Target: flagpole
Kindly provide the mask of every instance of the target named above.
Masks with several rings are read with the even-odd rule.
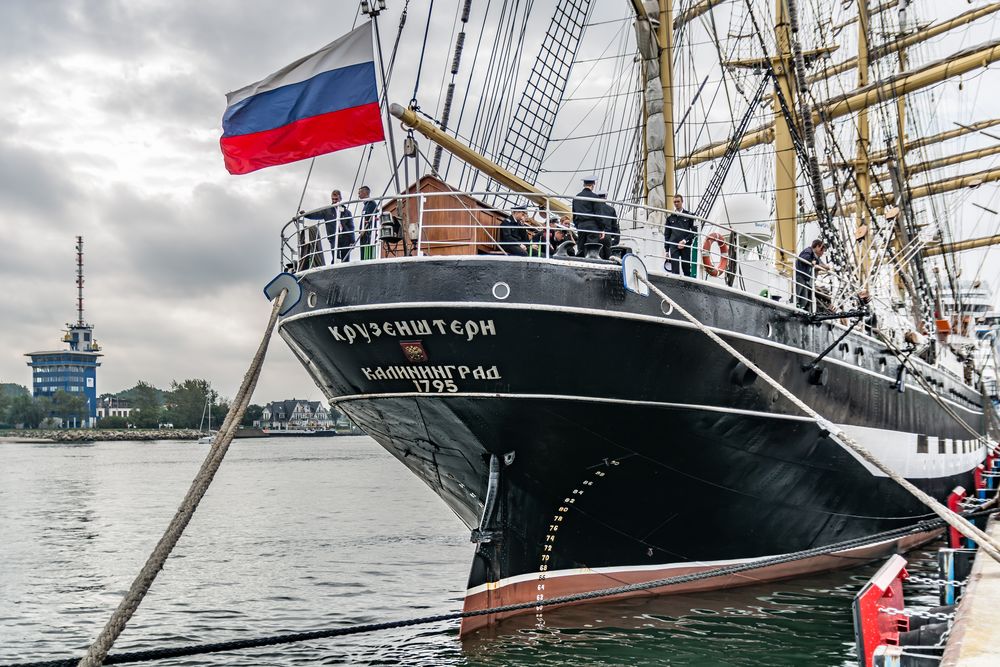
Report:
[[[388,92],[387,80],[377,18],[385,6],[385,0],[361,0],[361,12],[371,17],[379,58],[380,70],[382,81],[383,100],[387,100]],[[398,164],[394,139],[394,125],[388,111],[387,104],[382,104],[385,115],[387,127],[391,158],[393,166],[393,177],[397,192],[401,194],[402,190],[396,165]]]

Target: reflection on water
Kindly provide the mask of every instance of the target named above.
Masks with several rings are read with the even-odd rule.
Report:
[[[122,651],[315,629],[441,613],[459,609],[472,551],[465,528],[430,491],[368,438],[344,438],[237,440],[187,531],[117,646]],[[158,663],[162,665],[361,664],[451,665],[854,665],[850,600],[877,565],[817,577],[716,592],[581,605],[546,612],[541,626],[533,614],[509,620],[498,631],[483,631],[460,643],[455,622],[320,642]],[[0,445],[0,663],[61,657],[85,647],[105,622],[170,519],[206,452],[205,446],[186,442],[39,444]],[[935,591],[908,585],[908,602],[934,606]],[[931,567],[931,554],[911,554],[911,572]]]

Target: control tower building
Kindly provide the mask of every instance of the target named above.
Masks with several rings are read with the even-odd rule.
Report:
[[[61,419],[64,426],[77,427],[92,427],[96,425],[98,400],[97,391],[96,370],[100,366],[101,348],[93,334],[94,326],[85,322],[83,306],[83,238],[77,236],[77,322],[68,324],[61,341],[67,345],[65,349],[31,352],[26,354],[30,359],[28,364],[32,369],[32,392],[35,397],[51,397],[58,391],[62,390],[73,396],[80,396],[86,401],[86,409],[83,415],[65,415],[54,412],[50,415]]]

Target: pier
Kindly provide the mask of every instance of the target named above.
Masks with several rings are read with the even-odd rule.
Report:
[[[995,614],[1000,605],[1000,563],[980,553],[976,559],[967,581],[967,588],[961,602],[958,606],[954,624],[940,665],[944,667],[960,666],[973,667],[997,664],[997,656],[1000,651],[1000,628],[997,624]],[[994,538],[1000,538],[1000,520],[995,514],[987,523],[986,532]]]

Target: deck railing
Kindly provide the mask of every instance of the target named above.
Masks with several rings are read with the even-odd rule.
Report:
[[[553,261],[610,261],[629,251],[641,257],[652,274],[674,274],[684,279],[707,281],[768,298],[812,312],[826,308],[837,293],[836,277],[822,274],[795,276],[795,257],[770,243],[771,220],[752,221],[730,226],[694,216],[628,202],[606,201],[615,211],[619,231],[617,242],[606,232],[601,247],[584,248],[582,242],[593,234],[577,228],[571,215],[573,196],[549,196],[544,205],[531,206],[527,211],[527,242],[502,240],[501,223],[512,211],[491,207],[483,202],[497,200],[498,192],[424,192],[369,199],[368,214],[364,214],[365,201],[355,200],[306,212],[285,223],[281,232],[281,262],[283,270],[297,273],[350,262],[463,255],[506,255]],[[677,228],[665,222],[673,214],[694,220],[693,239],[678,262],[679,247],[663,240]],[[503,193],[504,199],[525,201],[527,194]]]

